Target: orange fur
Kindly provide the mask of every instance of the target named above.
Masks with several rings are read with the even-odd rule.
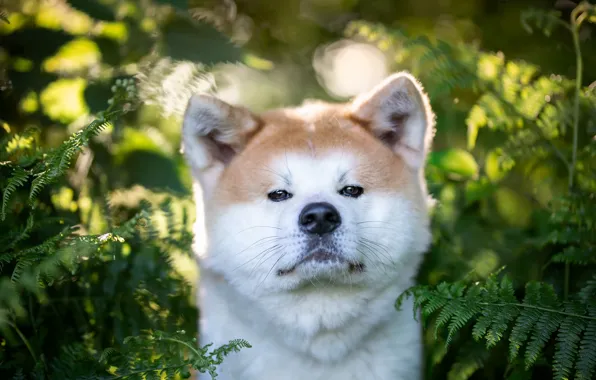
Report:
[[[260,130],[253,135],[244,148],[224,171],[217,186],[214,202],[226,204],[248,202],[260,198],[264,198],[272,185],[276,175],[268,166],[271,159],[283,160],[286,153],[299,153],[307,155],[324,155],[329,152],[334,151],[355,155],[359,164],[356,168],[356,177],[364,188],[387,192],[408,190],[415,182],[415,175],[404,163],[402,159],[376,138],[372,134],[368,125],[354,118],[343,104],[324,104],[318,103],[316,107],[308,106],[304,113],[307,117],[298,109],[285,109],[269,111],[259,116],[261,123]]]

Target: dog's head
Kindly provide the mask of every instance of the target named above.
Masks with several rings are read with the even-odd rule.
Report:
[[[409,74],[399,73],[388,78],[374,89],[346,104],[310,103],[298,108],[275,110],[256,115],[244,108],[232,106],[210,96],[196,95],[190,100],[183,122],[183,149],[194,176],[202,191],[207,247],[201,258],[203,265],[219,273],[240,290],[249,293],[286,291],[320,283],[321,279],[330,280],[337,286],[381,286],[395,280],[402,274],[411,277],[430,241],[426,187],[423,176],[423,167],[433,132],[434,118],[427,98],[417,81]]]

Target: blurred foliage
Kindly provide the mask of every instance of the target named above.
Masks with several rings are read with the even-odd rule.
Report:
[[[592,86],[582,86],[583,62],[579,40],[581,23],[596,21],[596,7],[584,1],[571,13],[570,22],[564,22],[556,12],[529,10],[522,13],[522,21],[528,30],[539,29],[550,35],[557,26],[569,30],[576,49],[577,71],[574,80],[555,75],[543,75],[538,66],[522,61],[507,61],[503,55],[483,52],[468,44],[456,44],[436,38],[408,35],[405,31],[357,21],[348,28],[349,35],[363,38],[399,53],[399,61],[412,62],[434,100],[467,99],[467,150],[451,148],[432,153],[428,163],[428,179],[438,201],[433,220],[434,244],[420,277],[420,284],[399,297],[413,296],[427,323],[436,326],[427,337],[429,364],[426,377],[455,379],[480,378],[521,378],[591,379],[596,372],[596,294],[593,289],[596,278],[596,198],[595,122],[596,96]],[[484,168],[477,164],[475,156],[484,159]],[[477,344],[486,340],[486,349]],[[518,359],[524,347],[524,359]]]
[[[437,133],[426,171],[430,190],[438,202],[433,212],[433,244],[418,278],[421,286],[410,290],[426,320],[427,379],[591,378],[596,367],[594,285],[595,254],[596,122],[594,8],[587,3],[538,0],[499,1],[285,0],[282,7],[274,0],[0,0],[0,378],[184,378],[191,370],[210,372],[229,352],[249,346],[242,339],[215,350],[197,347],[196,270],[190,247],[194,212],[188,170],[178,152],[181,113],[191,92],[214,92],[258,110],[301,102],[306,96],[334,100],[313,61],[329,44],[346,39],[375,46],[387,60],[388,71],[411,70],[425,86],[438,117]]]
[[[191,370],[213,373],[214,367],[230,352],[249,345],[240,340],[211,351],[196,346],[197,315],[193,293],[196,271],[190,248],[194,209],[178,148],[176,122],[166,120],[139,99],[137,75],[141,66],[149,68],[163,55],[184,57],[190,37],[201,35],[210,46],[191,58],[204,65],[239,58],[239,50],[213,28],[194,21],[184,10],[175,9],[162,2],[127,2],[93,1],[28,1],[12,3],[6,15],[8,23],[1,24],[0,66],[4,71],[5,86],[0,107],[1,138],[0,145],[0,187],[2,191],[0,218],[0,377],[69,379],[82,378],[113,378],[188,377]],[[180,330],[190,331],[190,337],[175,332]]]

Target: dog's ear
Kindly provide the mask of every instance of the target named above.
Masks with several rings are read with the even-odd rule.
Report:
[[[245,146],[250,138],[257,132],[261,124],[260,120],[246,108],[233,106],[210,95],[197,94],[192,96],[188,103],[183,119],[182,136],[182,150],[191,168],[194,177],[201,183],[202,187],[212,188],[222,171]]]
[[[418,81],[410,74],[402,72],[389,77],[370,91],[355,98],[350,105],[349,112],[351,118],[367,128],[378,138],[403,158],[407,165],[414,169],[419,169],[423,167],[434,132],[434,116],[427,97]]]

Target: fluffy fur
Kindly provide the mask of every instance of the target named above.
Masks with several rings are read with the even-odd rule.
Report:
[[[256,116],[245,108],[232,106],[210,96],[196,94],[189,102],[183,124],[183,149],[196,183],[197,218],[195,248],[200,264],[200,344],[213,343],[217,346],[235,338],[245,338],[253,347],[227,357],[220,369],[220,380],[310,379],[315,380],[354,379],[413,380],[421,377],[422,355],[421,328],[413,318],[411,304],[406,303],[400,312],[395,310],[394,302],[401,292],[413,284],[418,267],[430,241],[427,194],[422,167],[432,138],[434,119],[427,98],[418,82],[410,74],[398,73],[388,78],[371,91],[346,104],[310,103],[298,108],[273,110]],[[314,202],[326,202],[333,205],[341,215],[341,225],[327,236],[311,236],[298,227],[298,218],[305,206]],[[357,198],[342,195],[341,190],[347,186],[359,186],[365,191]],[[287,191],[292,196],[281,202],[270,201],[268,194],[277,190]],[[322,261],[308,259],[316,250],[325,252],[335,259]]]

